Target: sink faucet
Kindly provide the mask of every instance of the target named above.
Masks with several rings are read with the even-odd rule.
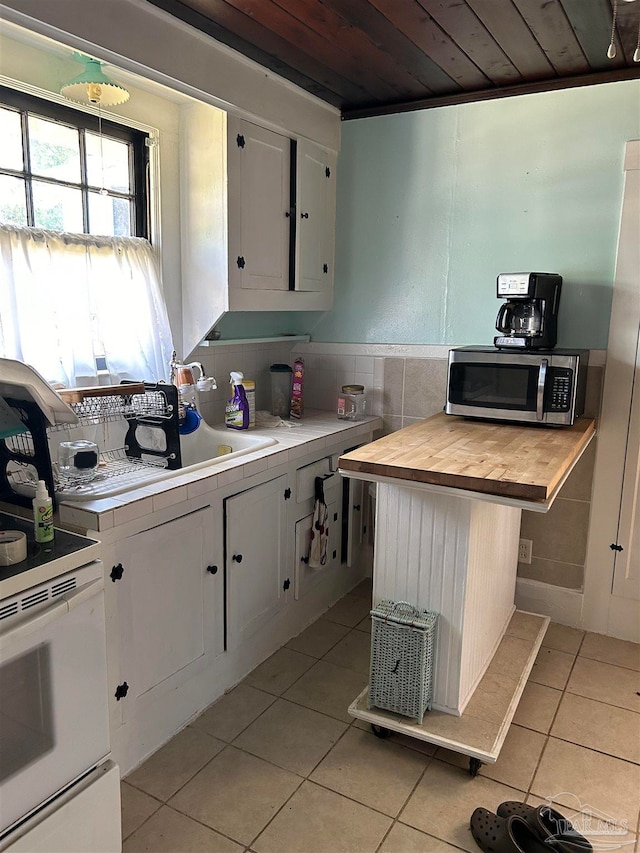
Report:
[[[192,362],[186,365],[178,358],[174,349],[169,363],[170,369],[170,382],[178,388],[179,416],[179,424],[183,424],[187,416],[187,410],[198,411],[197,391],[207,391],[217,389],[215,377],[205,377],[205,372],[203,366],[200,362]],[[197,369],[199,373],[198,380],[194,379],[193,369]]]

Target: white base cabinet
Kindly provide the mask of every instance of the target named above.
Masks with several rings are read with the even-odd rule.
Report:
[[[287,599],[290,582],[287,572],[286,492],[290,493],[287,476],[282,476],[229,498],[225,502],[226,568],[228,628],[228,649],[237,648],[249,640],[276,615]]]
[[[110,562],[106,565],[106,583],[113,583],[118,616],[119,662],[117,683],[111,688],[121,721],[127,723],[140,717],[146,707],[157,702],[205,667],[211,657],[223,652],[224,632],[224,603],[223,572],[217,568],[214,541],[212,507],[207,507],[123,539],[110,552]]]
[[[108,668],[112,754],[125,776],[198,714],[289,640],[301,632],[371,571],[369,550],[360,546],[359,524],[350,525],[355,539],[347,566],[342,502],[343,480],[330,468],[349,445],[343,442],[254,475],[98,535],[103,541],[106,595]],[[324,478],[329,517],[328,564],[320,570],[310,568],[307,562],[316,475]]]

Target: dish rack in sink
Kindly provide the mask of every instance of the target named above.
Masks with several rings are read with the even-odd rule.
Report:
[[[174,385],[160,383],[127,383],[117,386],[100,386],[92,388],[63,390],[57,393],[76,415],[76,422],[50,424],[35,401],[3,397],[27,428],[26,432],[0,440],[0,500],[30,507],[37,479],[44,479],[54,501],[67,496],[86,499],[99,496],[106,480],[118,478],[118,486],[131,488],[149,480],[149,469],[172,470],[182,467],[178,427],[178,392]],[[87,431],[101,431],[99,467],[95,478],[88,483],[78,484],[58,471],[57,448],[60,442],[86,436]],[[104,440],[109,433],[120,440],[114,447]]]

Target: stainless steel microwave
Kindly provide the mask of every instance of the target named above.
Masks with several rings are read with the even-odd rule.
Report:
[[[469,346],[449,350],[446,414],[486,419],[563,426],[570,425],[584,413],[584,409],[589,351],[557,349],[524,353],[500,350],[490,347]]]

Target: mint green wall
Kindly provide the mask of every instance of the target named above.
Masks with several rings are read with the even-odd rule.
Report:
[[[606,348],[622,191],[624,142],[640,136],[640,80],[624,82],[355,121],[344,123],[338,175],[336,270],[334,310],[318,317],[311,331],[315,341],[450,344],[491,343],[499,303],[494,294],[497,273],[526,270],[559,272],[564,278],[559,321],[559,346]]]

